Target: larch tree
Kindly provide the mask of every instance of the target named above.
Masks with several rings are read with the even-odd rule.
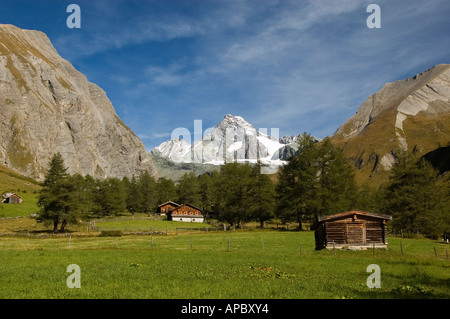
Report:
[[[397,153],[397,162],[393,167],[389,183],[384,194],[384,213],[393,215],[392,226],[405,233],[414,234],[420,233],[435,238],[450,230],[450,188],[449,181],[439,175],[437,171],[424,159],[419,159],[412,154],[402,151]]]
[[[277,216],[283,220],[297,220],[301,231],[304,217],[315,218],[323,215],[327,215],[353,208],[356,200],[357,188],[354,178],[353,169],[345,158],[341,150],[333,146],[328,138],[317,144],[310,135],[304,133],[299,139],[299,153],[288,161],[290,162],[280,169],[279,180],[277,187]]]
[[[275,201],[275,186],[269,176],[261,173],[262,165],[259,161],[256,165],[252,167],[251,176],[251,183],[249,193],[250,200],[248,206],[250,217],[251,219],[259,222],[261,230],[264,226],[264,223],[274,217]]]

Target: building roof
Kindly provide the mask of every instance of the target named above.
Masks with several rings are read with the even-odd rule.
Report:
[[[190,204],[183,204],[172,210],[167,214],[169,214],[173,216],[194,216],[203,217],[203,215],[183,215],[181,214],[179,215],[175,213],[174,215],[174,213],[177,209],[182,208],[184,206],[188,206],[203,213],[203,210]]]
[[[11,192],[4,192],[3,194],[2,192],[2,196],[5,200],[6,199],[12,196],[16,196],[20,198],[21,198],[18,194]]]
[[[4,192],[2,195],[1,199],[0,197],[0,202],[3,203],[19,204],[23,202],[23,201],[22,197],[15,193],[9,192]]]
[[[169,202],[166,202],[158,206],[158,207],[162,207],[162,206],[170,204],[176,206],[176,207],[180,207],[181,205],[171,201],[167,201]]]
[[[315,230],[320,224],[326,221],[336,220],[339,219],[355,215],[371,217],[380,219],[385,220],[391,220],[392,216],[388,215],[370,212],[366,212],[357,210],[351,210],[353,211],[349,211],[336,214],[327,216],[323,216],[319,217],[317,221],[311,226],[311,230]]]
[[[193,205],[187,203],[182,205],[179,207],[184,206],[188,206],[197,210],[201,211],[202,213],[203,210]]]
[[[176,209],[180,208],[184,206],[188,206],[192,208],[202,212],[202,209],[199,208],[193,205],[187,203],[185,204],[179,205]]]

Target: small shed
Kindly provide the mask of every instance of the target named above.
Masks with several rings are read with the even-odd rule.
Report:
[[[19,204],[23,202],[23,200],[20,196],[15,193],[9,192],[4,192],[2,195],[2,203],[15,204]]]
[[[330,249],[334,248],[355,249],[365,249],[369,247],[382,248],[387,248],[387,244],[385,226],[387,221],[392,219],[392,216],[375,213],[359,211],[349,211],[333,215],[318,218],[316,222],[311,226],[311,230],[315,230],[315,243],[317,251],[324,248]]]
[[[158,213],[162,215],[165,215],[174,209],[180,207],[181,205],[171,201],[168,201],[158,206],[157,210],[157,214]]]
[[[168,219],[169,220],[175,221],[190,222],[195,222],[202,223],[204,222],[204,218],[202,210],[192,205],[188,204],[184,204],[180,206],[167,213]]]

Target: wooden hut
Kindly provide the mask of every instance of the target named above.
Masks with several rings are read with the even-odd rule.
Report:
[[[6,192],[2,194],[2,201],[3,203],[12,204],[19,204],[23,202],[23,200],[20,196],[15,193],[10,192]]]
[[[162,215],[165,215],[174,209],[181,206],[180,205],[174,202],[170,201],[167,202],[162,204],[158,206],[157,210],[157,214],[158,213]]]
[[[350,211],[319,218],[310,228],[315,231],[315,244],[317,250],[325,248],[330,249],[336,248],[355,249],[365,249],[370,247],[381,248],[387,248],[387,244],[385,226],[387,220],[391,220],[392,216],[374,213],[359,211]]]
[[[167,213],[168,219],[169,220],[175,221],[192,222],[196,222],[203,223],[204,221],[204,217],[201,209],[189,204],[184,204],[180,206]]]

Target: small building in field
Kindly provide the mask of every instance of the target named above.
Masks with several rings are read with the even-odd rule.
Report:
[[[321,217],[311,226],[311,230],[315,230],[315,244],[317,251],[324,248],[331,249],[363,249],[375,247],[376,248],[387,248],[387,244],[385,226],[387,221],[392,219],[392,216],[382,214],[359,211],[350,211],[328,216]]]
[[[171,201],[166,202],[158,206],[157,211],[160,215],[165,215],[174,209],[180,207],[181,205]]]
[[[23,200],[20,196],[15,193],[9,192],[4,192],[1,197],[2,203],[13,204],[19,204],[23,202]]]
[[[188,204],[183,204],[167,213],[167,219],[172,221],[193,222],[203,223],[204,222],[204,218],[202,210],[192,205]]]

